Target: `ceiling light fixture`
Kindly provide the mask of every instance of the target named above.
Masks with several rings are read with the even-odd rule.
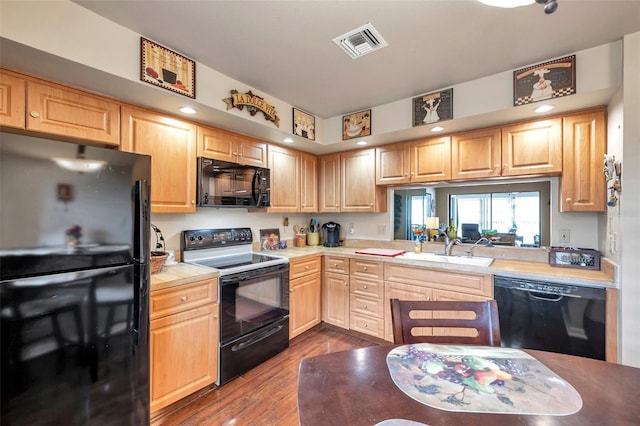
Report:
[[[542,113],[547,112],[555,108],[554,107],[553,105],[542,105],[534,109],[534,112],[538,113]]]
[[[295,141],[291,138],[286,138],[282,141],[285,143],[288,143],[289,144],[294,142]]]
[[[506,8],[511,8],[529,5],[534,3],[536,0],[478,0],[482,3],[490,6]]]
[[[367,145],[367,142],[363,140],[359,141],[358,140],[357,145]]]
[[[544,5],[544,13],[549,14],[554,13],[558,6],[557,4],[557,0],[477,0],[484,4],[491,6],[506,8],[513,8],[523,6],[527,6],[533,4],[534,2],[539,4]]]
[[[85,145],[78,145],[76,158],[71,158],[55,157],[51,159],[59,166],[67,170],[78,172],[95,172],[101,169],[105,165],[107,164],[106,161],[96,160],[89,160],[85,158]]]
[[[435,132],[439,132],[444,130],[444,127],[438,126],[436,126],[430,129],[432,130],[430,131]]]
[[[190,107],[186,107],[180,107],[179,109],[182,113],[191,114],[195,114],[196,112],[196,110]]]

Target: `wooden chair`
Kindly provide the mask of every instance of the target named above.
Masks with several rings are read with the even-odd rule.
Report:
[[[491,346],[500,346],[500,333],[498,311],[495,300],[477,302],[473,301],[403,301],[396,299],[391,299],[392,324],[395,344],[427,343],[442,344],[467,344]],[[414,335],[411,331],[415,328],[426,328],[431,328],[435,335]],[[474,313],[476,318],[469,318],[470,313]]]

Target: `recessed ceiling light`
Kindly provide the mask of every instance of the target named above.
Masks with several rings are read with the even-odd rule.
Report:
[[[430,131],[435,132],[439,132],[444,130],[444,127],[438,126],[436,126],[430,129],[432,130]]]
[[[490,6],[493,6],[507,8],[511,8],[529,5],[534,3],[536,0],[479,0],[480,2]]]
[[[542,105],[534,109],[534,112],[538,113],[542,113],[547,112],[555,108],[554,107],[553,105]]]
[[[292,143],[295,141],[291,138],[285,138],[283,141],[283,142],[288,143]]]
[[[359,141],[358,140],[357,145],[367,145],[367,142],[363,140]]]
[[[180,107],[179,110],[184,113],[189,114],[195,114],[196,112],[196,110],[190,107]]]

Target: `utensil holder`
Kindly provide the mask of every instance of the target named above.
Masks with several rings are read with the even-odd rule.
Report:
[[[296,234],[296,246],[299,247],[305,247],[307,242],[307,235],[305,234]]]
[[[319,237],[319,233],[311,233],[307,234],[307,244],[310,246],[318,246],[320,238]]]

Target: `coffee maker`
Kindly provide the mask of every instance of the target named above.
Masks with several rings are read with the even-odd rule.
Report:
[[[323,246],[328,247],[336,247],[340,245],[340,225],[334,222],[327,222],[322,225],[322,234]]]

